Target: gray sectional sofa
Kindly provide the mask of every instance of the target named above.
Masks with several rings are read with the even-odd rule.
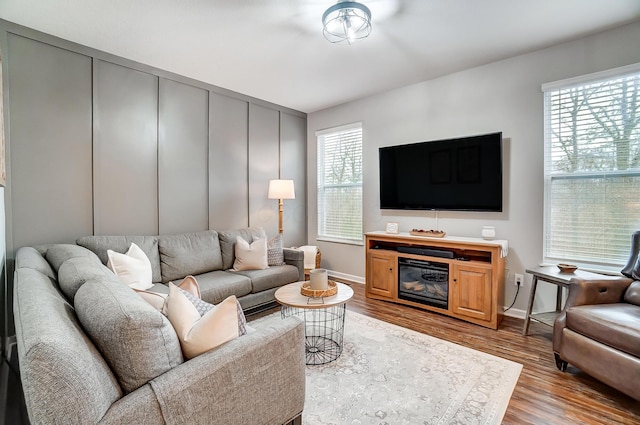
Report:
[[[105,265],[107,248],[124,253],[132,241],[143,249],[152,263],[154,290],[164,291],[167,283],[194,274],[200,285],[203,300],[216,303],[234,293],[245,310],[260,308],[272,301],[277,286],[302,279],[303,273],[302,252],[285,250],[286,265],[241,272],[228,271],[233,262],[233,242],[238,234],[249,241],[262,229],[248,228],[227,232],[208,231],[189,234],[160,236],[95,236],[79,238],[76,245],[63,244],[21,248],[16,254],[14,281],[14,313],[21,380],[30,421],[34,424],[121,424],[126,423],[163,424],[280,424],[299,421],[305,398],[304,323],[295,318],[262,321],[247,334],[190,360],[183,358],[178,338],[167,318],[120,281]]]

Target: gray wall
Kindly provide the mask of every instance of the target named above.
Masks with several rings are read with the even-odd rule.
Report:
[[[524,273],[525,268],[539,264],[542,258],[543,194],[543,96],[540,84],[640,62],[640,22],[603,33],[439,78],[390,91],[308,115],[309,242],[321,247],[323,267],[363,279],[365,266],[363,247],[317,241],[316,180],[316,131],[362,120],[364,133],[364,231],[384,230],[386,222],[399,222],[401,231],[406,232],[415,227],[428,229],[435,228],[435,213],[426,211],[419,212],[383,211],[379,208],[378,148],[384,146],[502,131],[504,139],[505,188],[504,213],[440,212],[438,227],[449,235],[479,237],[483,225],[495,225],[497,238],[509,240],[510,250],[507,260],[508,280],[505,291],[505,302],[510,303],[515,295],[513,273]],[[524,290],[520,291],[515,307],[520,314],[526,307],[531,281],[527,275]],[[546,308],[553,303],[553,288],[543,285],[543,297],[536,300],[536,309]]]
[[[78,45],[0,20],[0,39],[6,76],[5,103],[9,111],[7,126],[8,181],[7,186],[7,254],[12,258],[14,250],[22,246],[43,243],[72,242],[79,236],[93,234],[162,234],[243,227],[248,225],[263,226],[270,237],[278,233],[278,201],[267,199],[268,179],[294,178],[297,199],[285,202],[285,245],[306,244],[306,115],[302,113]]]

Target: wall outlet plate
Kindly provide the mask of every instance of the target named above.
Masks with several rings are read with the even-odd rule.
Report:
[[[523,284],[523,278],[524,278],[522,274],[515,274],[514,283],[514,284],[516,287],[524,285]]]

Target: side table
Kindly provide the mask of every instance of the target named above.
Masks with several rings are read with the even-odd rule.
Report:
[[[553,327],[556,318],[563,308],[563,288],[569,288],[571,285],[571,279],[575,278],[586,279],[606,279],[607,277],[616,278],[615,276],[610,276],[584,271],[579,269],[573,272],[561,272],[557,266],[542,266],[525,270],[527,273],[532,275],[532,285],[522,333],[526,337],[531,320]],[[556,285],[556,302],[555,311],[536,313],[532,312],[538,280],[550,283]]]
[[[345,314],[346,310],[346,303],[354,294],[353,290],[347,285],[337,282],[338,292],[334,296],[319,298],[313,298],[302,295],[300,289],[304,282],[300,281],[286,285],[278,289],[274,295],[277,302],[281,304],[281,314],[283,318],[295,315],[303,319],[305,323],[305,349],[307,365],[318,365],[328,363],[338,358],[342,352]]]

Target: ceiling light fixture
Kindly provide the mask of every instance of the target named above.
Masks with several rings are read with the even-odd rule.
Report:
[[[371,32],[371,13],[368,7],[360,3],[351,1],[341,1],[326,10],[322,16],[323,30],[324,37],[332,43],[342,43],[351,44],[356,41],[366,38]]]

